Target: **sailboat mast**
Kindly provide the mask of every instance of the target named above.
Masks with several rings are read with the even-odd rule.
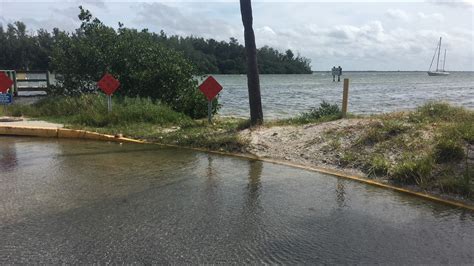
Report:
[[[446,55],[446,48],[445,50],[443,62],[443,69],[442,69],[444,73],[445,69]]]
[[[439,62],[440,52],[442,37],[440,37],[440,39],[438,49],[437,64],[436,71],[440,70],[439,69]]]

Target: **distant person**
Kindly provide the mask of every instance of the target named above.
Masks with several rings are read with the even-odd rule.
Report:
[[[340,77],[342,74],[342,70],[341,66],[338,66],[337,71],[338,78],[338,82],[340,82]]]
[[[337,74],[337,70],[335,66],[333,66],[332,70],[333,82],[335,82],[335,77]]]

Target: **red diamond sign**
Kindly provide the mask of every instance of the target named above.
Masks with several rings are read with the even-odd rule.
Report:
[[[209,76],[199,87],[199,88],[205,95],[209,101],[213,100],[214,98],[223,88],[212,76]]]
[[[13,84],[14,83],[4,72],[0,72],[0,92],[2,93],[6,93],[10,88]]]
[[[120,85],[120,82],[116,79],[110,74],[106,73],[97,84],[100,89],[106,94],[110,96],[111,95],[115,92]]]

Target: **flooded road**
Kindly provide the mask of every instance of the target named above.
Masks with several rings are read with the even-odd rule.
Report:
[[[13,263],[238,263],[397,263],[474,263],[474,213],[391,191],[330,176],[274,164],[151,145],[124,144],[52,139],[0,137],[0,264]]]

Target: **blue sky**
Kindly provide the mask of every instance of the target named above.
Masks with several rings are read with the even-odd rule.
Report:
[[[348,70],[427,70],[439,37],[443,35],[443,43],[448,52],[446,66],[447,70],[465,70],[474,71],[474,0],[444,1],[372,1],[253,1],[255,27],[257,46],[268,45],[282,50],[291,49],[312,60],[312,69],[317,70],[326,70],[334,65],[339,65]],[[235,37],[243,44],[243,32],[238,1],[106,1],[91,0],[85,1],[44,1],[0,0],[0,23],[4,25],[17,20],[24,21],[31,31],[41,28],[51,29],[55,27],[70,31],[79,26],[77,6],[82,5],[110,26],[116,26],[119,21],[130,27],[141,29],[146,28],[156,32],[163,30],[169,34],[192,35],[223,40]]]

